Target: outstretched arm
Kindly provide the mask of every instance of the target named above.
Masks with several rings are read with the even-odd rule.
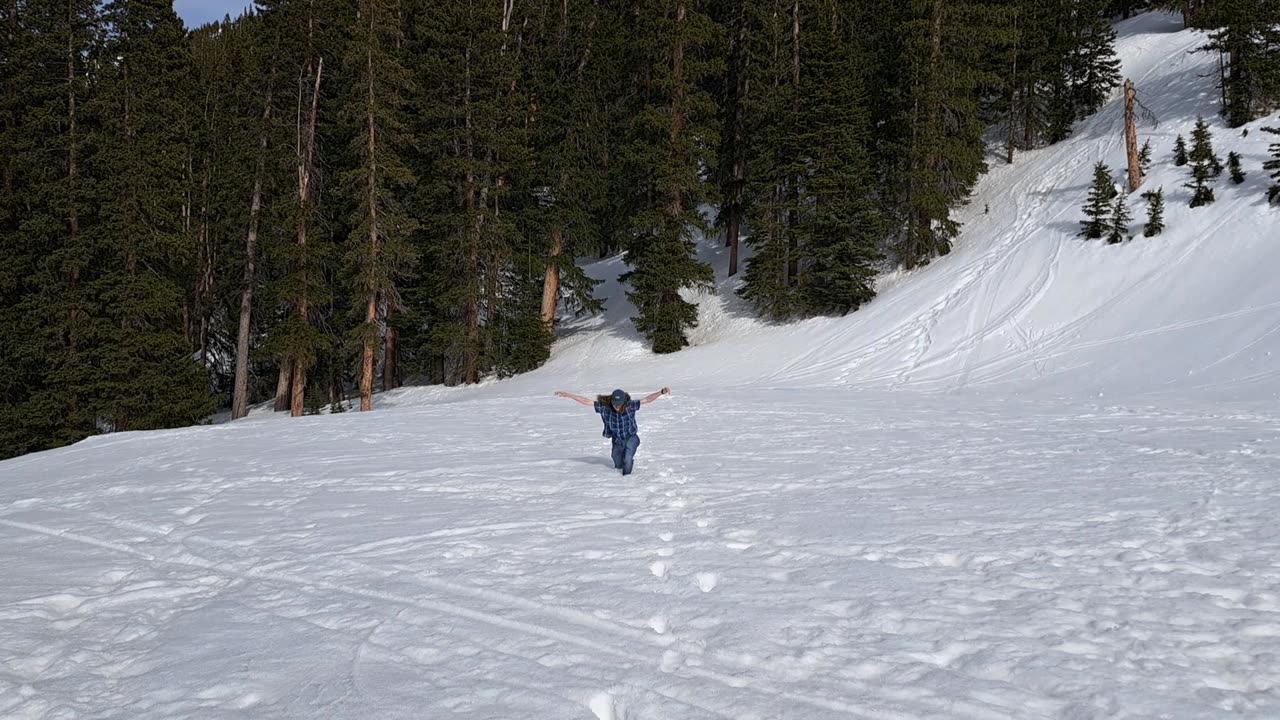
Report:
[[[594,405],[594,400],[562,391],[557,391],[554,396],[571,399],[583,405],[592,406]]]
[[[648,404],[654,401],[663,395],[671,394],[671,390],[667,387],[663,387],[662,389],[647,396],[640,401],[643,404]]]

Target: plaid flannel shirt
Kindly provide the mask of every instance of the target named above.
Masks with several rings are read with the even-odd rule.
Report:
[[[620,414],[610,404],[594,401],[594,408],[596,412],[602,415],[604,426],[603,436],[620,440],[624,440],[638,434],[638,429],[634,413],[641,407],[641,402],[637,400],[631,400]]]

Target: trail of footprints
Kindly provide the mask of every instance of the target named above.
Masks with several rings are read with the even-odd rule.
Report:
[[[662,484],[649,485],[650,502],[665,506],[661,509],[673,516],[670,525],[678,526],[689,522],[686,513],[689,503],[681,488],[687,479],[679,476],[673,477],[671,469],[663,469],[657,472]],[[662,545],[655,551],[656,559],[649,563],[648,568],[652,575],[664,582],[671,580],[677,550],[671,544],[676,538],[676,532],[662,531],[657,536]],[[696,586],[703,593],[713,592],[719,582],[719,576],[713,572],[695,572],[692,577]],[[669,615],[663,610],[650,617],[649,625],[656,633],[664,635],[672,631]],[[663,672],[672,672],[678,665],[676,653],[664,654],[662,668]],[[710,526],[711,520],[704,518],[693,521],[698,528],[704,529]]]
[[[683,487],[688,480],[668,467],[657,471],[656,482],[647,485],[648,501],[655,515],[667,518],[667,523],[654,523],[669,528],[655,534],[659,542],[646,569],[658,582],[669,583],[675,578],[687,578],[698,591],[694,596],[715,591],[721,580],[719,573],[706,571],[679,573],[673,572],[679,560],[674,542],[678,539],[681,527],[704,534],[714,533],[714,521],[708,517],[693,517],[690,508],[698,505],[686,496]],[[600,692],[586,703],[598,720],[624,720],[628,715],[619,703],[618,691],[614,689],[608,692]],[[648,627],[656,634],[666,636],[675,634],[676,630],[673,626],[671,607],[684,596],[679,593],[669,593],[667,606],[656,610],[647,621]],[[661,672],[670,674],[678,671],[685,663],[685,656],[673,646],[663,651],[658,667]],[[750,536],[755,533],[730,530],[724,534],[728,541],[725,545],[731,549],[742,550],[752,547]]]

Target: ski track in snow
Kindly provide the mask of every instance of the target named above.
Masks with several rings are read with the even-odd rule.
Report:
[[[1280,353],[1275,215],[1258,201],[1264,179],[1255,166],[1245,186],[1222,184],[1213,209],[1188,211],[1167,152],[1213,95],[1209,55],[1187,53],[1202,40],[1163,15],[1146,15],[1120,25],[1119,53],[1161,126],[1141,130],[1155,145],[1156,166],[1145,187],[1165,186],[1170,230],[1159,238],[1112,247],[1073,239],[1094,161],[1120,168],[1119,103],[1114,100],[1063,144],[991,163],[950,257],[884,280],[880,297],[854,315],[775,328],[748,317],[725,280],[719,294],[695,294],[703,320],[687,352],[650,356],[630,328],[622,287],[607,283],[605,316],[572,322],[543,370],[471,389],[409,388],[377,397],[380,412],[276,421],[266,412],[229,425],[96,437],[72,447],[0,462],[0,718],[24,719],[274,718],[787,719],[945,720],[1280,717],[1280,420],[1274,352]],[[650,386],[662,381],[678,393],[642,410],[638,472],[624,479],[612,467],[591,411],[550,398],[552,390]],[[1217,150],[1239,149],[1256,166],[1267,138],[1234,136],[1218,127]],[[590,269],[598,277],[617,276],[615,257]],[[703,254],[718,261],[724,250],[704,242]]]

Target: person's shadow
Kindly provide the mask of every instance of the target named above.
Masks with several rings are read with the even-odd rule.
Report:
[[[593,456],[595,457],[585,457],[573,458],[572,461],[575,462],[590,465],[598,465],[613,469],[614,465],[611,459],[607,457]]]

